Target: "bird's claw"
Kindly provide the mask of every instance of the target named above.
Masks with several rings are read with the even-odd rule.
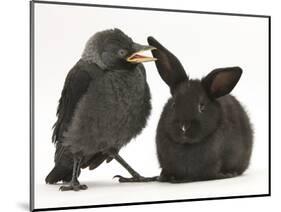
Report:
[[[72,191],[86,190],[88,188],[87,185],[82,185],[78,184],[76,185],[62,186],[58,189],[61,191],[67,191],[74,190]]]
[[[112,178],[118,178],[118,179],[120,183],[133,182],[150,182],[157,181],[158,177],[150,177],[136,176],[131,178],[127,178],[119,175],[116,175]]]

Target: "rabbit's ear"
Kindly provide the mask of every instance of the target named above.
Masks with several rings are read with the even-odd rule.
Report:
[[[171,89],[171,91],[181,82],[188,79],[188,78],[182,65],[176,56],[175,56],[158,42],[157,40],[152,37],[148,37],[148,44],[156,48],[155,50],[152,50],[152,54],[157,60],[155,61],[156,65],[156,66],[161,77]]]
[[[202,80],[202,84],[205,88],[207,92],[211,97],[216,98],[226,95],[226,94],[230,93],[240,79],[242,73],[242,69],[239,67],[227,67],[229,68],[224,68],[216,69],[211,72],[205,77]]]

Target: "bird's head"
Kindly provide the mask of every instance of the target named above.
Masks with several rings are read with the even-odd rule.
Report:
[[[112,29],[99,32],[93,35],[88,41],[85,47],[84,51],[82,55],[82,59],[86,61],[95,63],[99,66],[104,69],[121,68],[129,68],[134,66],[139,63],[151,61],[155,61],[157,59],[155,58],[142,55],[140,54],[144,51],[156,49],[151,46],[143,45],[136,43],[119,29]]]

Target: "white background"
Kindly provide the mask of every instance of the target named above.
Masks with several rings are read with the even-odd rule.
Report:
[[[182,13],[168,13],[162,12],[89,7],[42,4],[35,4],[35,208],[117,203],[177,199],[254,194],[264,194],[268,192],[268,95],[268,20],[264,18],[213,15]],[[45,185],[44,179],[53,166],[54,148],[50,141],[52,133],[52,126],[56,119],[55,115],[58,101],[68,71],[79,59],[87,39],[95,32],[115,27],[120,28],[137,42],[146,44],[147,36],[153,35],[179,57],[191,78],[195,77],[200,78],[215,68],[230,66],[240,66],[244,71],[241,79],[233,93],[239,98],[249,112],[254,127],[255,135],[253,155],[250,168],[243,177],[228,180],[203,182],[192,184],[171,185],[154,183],[142,185],[138,184],[121,185],[110,179],[116,174],[128,175],[126,171],[115,161],[109,164],[104,164],[94,171],[83,170],[79,179],[82,183],[86,181],[89,187],[88,191],[77,194],[58,192],[58,186]],[[165,103],[170,96],[169,89],[159,76],[154,63],[146,63],[147,76],[152,95],[152,112],[147,126],[142,133],[120,152],[124,159],[143,175],[148,176],[158,175],[160,171],[158,167],[155,145],[155,133],[160,114]],[[130,195],[133,190],[136,194]]]
[[[1,175],[2,191],[5,199],[3,207],[7,210],[19,211],[26,210],[28,199],[28,115],[28,20],[28,7],[27,3],[22,1],[16,5],[10,2],[9,8],[1,7],[5,9],[1,14],[6,16],[0,19],[4,23],[0,25],[6,28],[2,32],[3,39],[1,39],[2,55],[4,66],[1,72],[8,75],[2,75],[1,82],[1,90],[3,94],[3,104],[1,105],[4,118],[2,124],[3,133],[2,138],[5,145],[2,149],[1,159],[3,165],[2,170],[8,170]],[[253,4],[251,1],[232,1],[234,2],[213,1],[209,3],[200,1],[184,3],[173,4],[161,1],[161,3],[156,1],[152,2],[141,1],[136,6],[189,9],[196,10],[222,11],[227,12],[271,14],[273,18],[273,24],[272,47],[273,51],[272,62],[272,86],[273,90],[272,109],[273,114],[272,137],[272,164],[273,168],[272,175],[273,185],[272,190],[273,196],[269,198],[244,199],[236,200],[214,201],[174,204],[139,206],[115,208],[110,208],[98,209],[108,211],[115,210],[130,211],[128,210],[141,211],[146,209],[163,210],[195,210],[197,211],[206,209],[220,211],[227,209],[233,211],[249,209],[253,210],[259,208],[263,210],[278,206],[278,200],[280,197],[280,170],[279,155],[280,145],[278,141],[277,132],[278,108],[280,108],[280,101],[276,99],[278,94],[278,82],[280,66],[278,59],[280,54],[280,41],[276,38],[280,37],[280,29],[278,29],[280,17],[278,14],[279,7],[269,2],[261,2]],[[116,4],[133,5],[125,1],[106,1],[110,4]],[[231,208],[227,206],[232,203]],[[188,61],[188,66],[191,61]]]

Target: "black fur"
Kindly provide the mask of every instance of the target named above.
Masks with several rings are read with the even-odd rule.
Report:
[[[219,69],[213,71],[201,80],[190,80],[186,75],[182,73],[182,67],[177,58],[169,58],[166,54],[171,55],[168,51],[153,38],[149,36],[148,41],[150,45],[154,46],[158,49],[153,51],[153,55],[158,57],[156,64],[161,77],[171,88],[172,96],[168,101],[163,110],[158,126],[156,139],[158,159],[162,170],[159,180],[175,183],[206,180],[217,179],[232,177],[242,174],[248,167],[252,151],[253,133],[249,119],[245,111],[236,98],[228,94],[234,87],[240,78],[242,71],[239,67],[234,67]],[[168,82],[174,82],[174,74],[177,83],[171,84]],[[181,80],[178,79],[180,75]]]

